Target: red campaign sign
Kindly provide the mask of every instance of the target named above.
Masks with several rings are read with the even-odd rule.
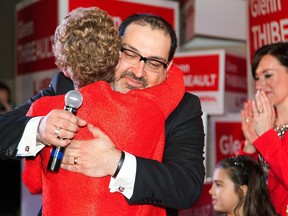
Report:
[[[217,91],[219,90],[220,64],[220,54],[206,54],[208,55],[186,56],[174,56],[174,63],[183,71],[184,75],[184,80],[186,91]]]
[[[216,143],[216,163],[220,161],[222,159],[236,155],[240,147],[241,143],[245,140],[241,127],[241,122],[217,122],[215,123]]]
[[[26,74],[42,70],[46,70],[56,68],[54,61],[54,58],[52,50],[52,45],[54,33],[57,25],[58,4],[58,0],[44,0],[40,1],[37,1],[26,6],[19,3],[19,6],[16,10],[16,74],[19,75]]]
[[[234,92],[243,93],[247,94],[247,69],[246,58],[238,57],[231,55],[227,54],[226,56],[225,63],[225,90],[228,91]]]
[[[288,10],[288,0],[250,0],[248,6],[249,4],[249,29],[250,51],[250,61],[252,61],[253,56],[256,50],[260,47],[264,45],[288,40],[288,20],[287,16]]]
[[[113,17],[116,24],[118,26],[121,24],[122,20],[126,19],[129,15],[136,13],[152,13],[160,16],[167,20],[175,29],[176,23],[176,12],[173,8],[165,6],[164,2],[163,5],[153,5],[153,3],[149,4],[142,3],[133,2],[129,2],[114,0],[87,0],[83,1],[75,0],[70,0],[69,3],[69,11],[70,11],[78,7],[88,7],[95,6],[100,8],[106,11]]]

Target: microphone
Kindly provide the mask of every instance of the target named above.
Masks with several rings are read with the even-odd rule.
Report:
[[[65,105],[64,110],[65,110],[74,114],[75,115],[76,115],[77,109],[81,106],[83,101],[83,97],[81,93],[79,91],[75,90],[70,90],[65,96]],[[54,172],[58,172],[59,169],[64,155],[65,147],[59,147],[53,146],[48,164],[47,169]]]

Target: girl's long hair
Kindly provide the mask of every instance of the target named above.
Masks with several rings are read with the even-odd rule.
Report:
[[[236,157],[228,158],[221,161],[216,165],[216,168],[221,168],[226,170],[228,175],[235,184],[235,191],[238,196],[240,201],[234,210],[234,215],[239,215],[238,211],[242,204],[244,204],[243,212],[245,216],[254,216],[258,215],[273,216],[277,216],[276,210],[270,200],[270,197],[268,189],[266,176],[262,168],[255,160],[248,156],[238,156]],[[246,197],[240,187],[243,185],[248,185],[247,190]]]

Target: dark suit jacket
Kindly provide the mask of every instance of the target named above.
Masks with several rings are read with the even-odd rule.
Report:
[[[201,192],[205,173],[203,162],[204,134],[202,119],[202,114],[200,102],[198,97],[186,92],[183,98],[175,110],[171,113],[166,122],[166,140],[164,154],[162,163],[153,160],[137,157],[137,170],[134,190],[132,198],[127,201],[131,204],[135,203],[160,205],[167,208],[167,215],[177,215],[177,209],[188,208],[197,200]],[[16,159],[17,146],[20,140],[26,125],[30,118],[25,116],[32,102],[43,96],[47,95],[64,94],[73,88],[73,83],[61,73],[58,73],[53,79],[49,87],[33,97],[25,104],[1,116],[0,117],[0,158],[5,159]]]

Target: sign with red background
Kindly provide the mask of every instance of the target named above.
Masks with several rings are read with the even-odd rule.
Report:
[[[131,14],[136,13],[144,12],[156,14],[165,18],[175,29],[176,25],[176,18],[178,19],[176,15],[176,10],[170,6],[165,6],[165,3],[158,4],[160,3],[155,0],[155,4],[145,3],[145,1],[141,2],[142,3],[130,1],[100,0],[87,0],[83,1],[75,0],[69,0],[69,11],[70,11],[78,7],[87,7],[96,6],[108,12],[112,16],[113,16],[115,20],[118,25]],[[166,3],[171,3],[170,1]]]
[[[26,5],[16,10],[16,74],[21,75],[38,71],[50,69],[55,68],[54,59],[52,48],[53,37],[58,20],[57,14],[58,14],[58,0],[43,0],[41,1],[37,1],[34,3],[27,6]]]
[[[225,60],[225,91],[229,91],[234,92],[243,93],[247,94],[247,62],[246,58],[242,58],[240,57],[227,54]]]
[[[209,50],[211,51],[177,52],[174,58],[174,64],[180,68],[183,72],[184,82],[186,91],[190,92],[196,95],[200,98],[202,105],[203,111],[209,114],[222,114],[224,111],[224,84],[225,50]]]
[[[193,55],[189,54],[185,55],[183,52],[183,55],[176,54],[174,59],[174,63],[183,71],[184,75],[184,79],[186,91],[198,92],[196,91],[217,91],[219,90],[220,64],[220,57],[218,53],[212,54],[203,54]]]
[[[265,44],[269,44],[288,40],[288,19],[287,15],[288,13],[288,0],[250,0],[248,4],[249,16],[249,34],[250,56],[250,61],[252,61],[253,56],[256,50]]]
[[[241,122],[236,122],[238,121],[232,122],[233,121],[229,122],[219,121],[215,123],[215,127],[216,155],[216,159],[215,163],[216,163],[223,159],[228,157],[235,156],[240,148],[241,144],[245,139],[241,128]]]

